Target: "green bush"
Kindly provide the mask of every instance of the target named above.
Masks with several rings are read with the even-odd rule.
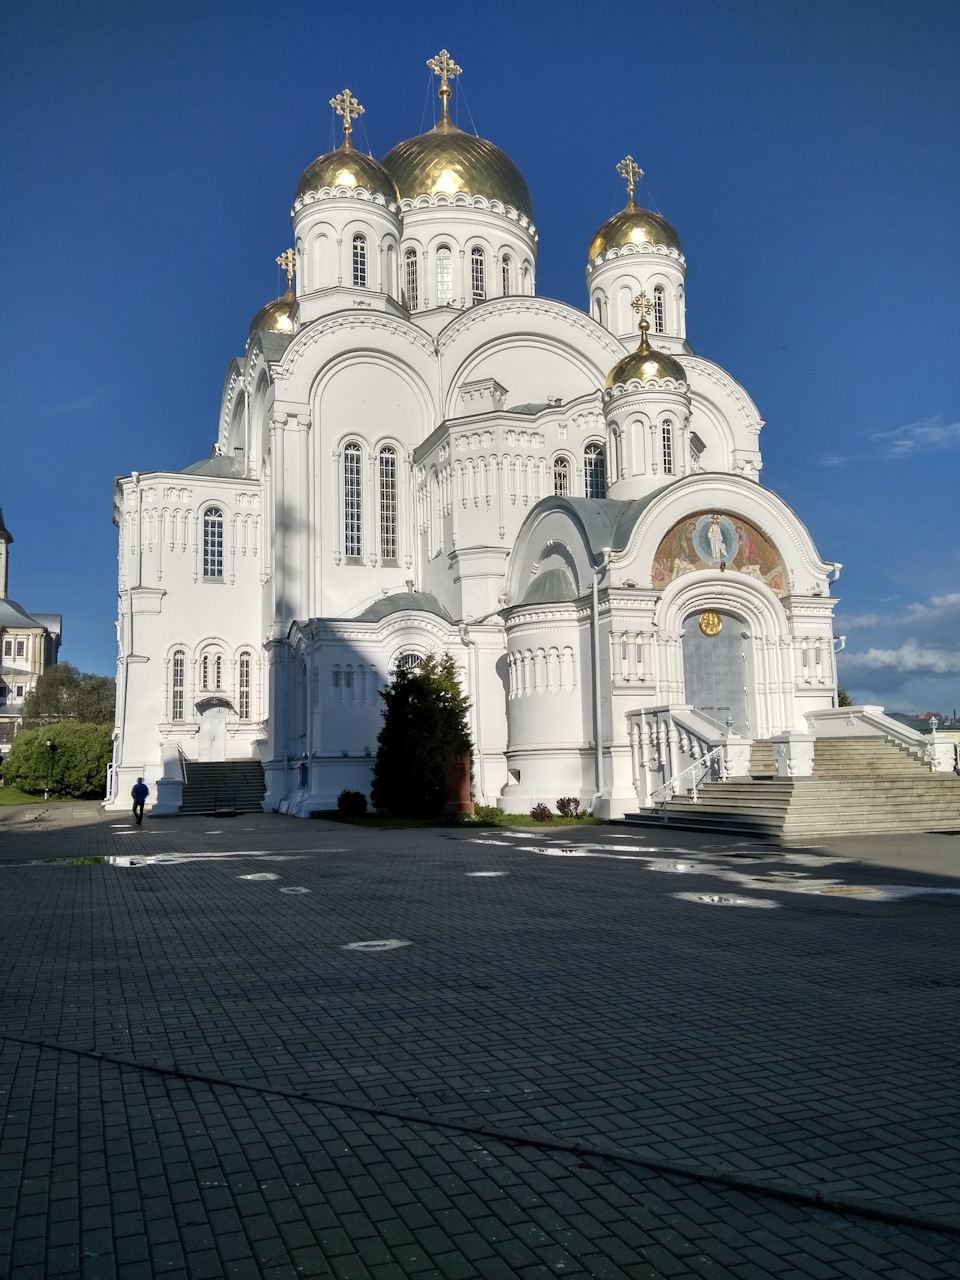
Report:
[[[364,817],[367,812],[367,798],[363,792],[344,789],[338,796],[337,805],[339,814],[345,817]]]
[[[4,781],[28,793],[40,794],[47,789],[55,796],[78,798],[98,798],[105,794],[106,769],[112,754],[112,725],[62,721],[36,729],[20,729],[2,766]]]
[[[376,811],[396,817],[433,817],[442,814],[446,801],[446,754],[448,750],[469,751],[471,747],[467,717],[468,701],[461,691],[454,662],[448,654],[439,660],[431,655],[417,668],[397,670],[390,688],[381,693],[385,706],[373,778],[372,799]]]
[[[531,810],[530,815],[535,821],[542,822],[549,822],[553,820],[553,812],[545,803],[537,803]]]

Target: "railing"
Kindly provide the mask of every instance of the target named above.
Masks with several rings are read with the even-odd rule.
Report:
[[[708,777],[720,781],[726,781],[727,775],[724,747],[718,746],[702,757],[651,791],[651,799],[661,812],[669,801],[681,791],[690,792],[690,803],[699,803],[698,789]]]
[[[664,788],[672,788],[671,794],[690,789],[692,784],[700,785],[703,775],[701,762],[710,757],[712,762],[722,755],[723,777],[746,775],[749,765],[751,741],[686,704],[639,709],[628,713],[633,764],[633,779],[639,804],[646,809],[665,803],[661,798]]]
[[[853,737],[880,737],[905,749],[935,772],[953,772],[956,766],[957,752],[954,742],[939,737],[934,729],[929,735],[922,734],[885,714],[881,706],[862,705],[843,708],[826,709],[805,713],[810,732],[818,738]]]
[[[177,761],[180,772],[180,779],[184,785],[187,783],[187,777],[186,766],[189,761],[181,745],[177,742]]]

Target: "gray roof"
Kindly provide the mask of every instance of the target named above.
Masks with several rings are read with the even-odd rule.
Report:
[[[375,622],[396,613],[407,611],[430,613],[438,617],[451,624],[453,619],[436,598],[431,593],[415,592],[400,592],[380,598],[361,612],[355,620]]]
[[[33,615],[37,623],[43,626],[53,635],[62,635],[62,615],[56,615],[44,613],[37,613]]]
[[[531,581],[523,597],[522,604],[547,603],[556,603],[577,600],[577,590],[576,585],[569,571],[563,567],[555,567],[540,572]]]
[[[190,474],[202,476],[211,476],[223,478],[242,478],[244,473],[244,464],[242,458],[232,458],[214,454],[183,469],[181,474]]]
[[[36,627],[46,625],[27,613],[25,609],[14,600],[4,597],[0,602],[0,626],[7,627]]]
[[[509,413],[533,416],[552,406],[547,402],[538,403],[529,402],[521,404],[507,407],[505,411]]]
[[[549,509],[556,509],[567,513],[579,526],[592,553],[598,558],[605,548],[617,551],[625,548],[635,525],[645,508],[659,494],[659,490],[638,499],[629,501],[575,497],[549,497],[539,501],[528,516],[527,521]]]

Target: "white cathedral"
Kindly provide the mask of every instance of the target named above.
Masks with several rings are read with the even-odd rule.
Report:
[[[753,744],[770,739],[790,776],[809,774],[818,717],[834,708],[837,696],[830,586],[841,566],[822,559],[801,519],[760,480],[762,419],[745,388],[685,341],[685,257],[673,226],[633,200],[639,171],[630,156],[618,166],[627,183],[627,206],[600,227],[587,249],[587,310],[536,294],[537,235],[529,191],[520,170],[500,148],[453,125],[448,108],[455,65],[445,50],[428,64],[440,77],[440,123],[375,160],[351,145],[352,122],[363,109],[346,90],[331,102],[343,118],[343,142],[308,166],[295,189],[287,292],[253,317],[245,350],[227,369],[214,453],[182,472],[134,473],[115,482],[115,521],[119,529],[118,713],[108,803],[123,806],[138,775],[159,787],[155,814],[179,811],[191,762],[260,761],[265,778],[264,808],[302,816],[333,808],[342,789],[369,791],[384,690],[395,670],[432,654],[452,654],[471,703],[475,800],[518,813],[568,794],[602,817],[649,808],[671,778],[720,747],[727,774],[745,773]]]

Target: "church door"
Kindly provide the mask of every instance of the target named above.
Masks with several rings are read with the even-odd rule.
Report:
[[[685,693],[684,701],[722,726],[732,721],[734,731],[748,737],[751,733],[747,689],[749,677],[749,655],[742,622],[728,614],[717,611],[708,611],[690,615],[684,622],[682,644]]]
[[[226,739],[227,709],[223,707],[208,707],[200,717],[198,740],[198,760],[203,761],[226,761]]]

